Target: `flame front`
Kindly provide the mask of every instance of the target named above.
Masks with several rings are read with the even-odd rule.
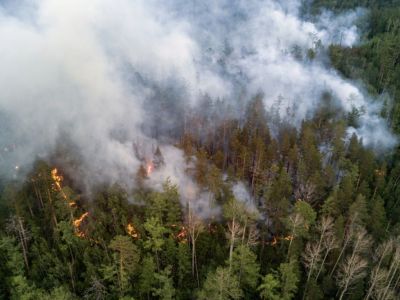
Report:
[[[63,190],[62,185],[63,178],[62,176],[58,174],[58,172],[57,168],[53,168],[55,169],[51,170],[51,176],[53,180],[54,184],[55,190],[61,193],[62,197],[67,201],[68,201],[68,205],[71,207],[76,207],[76,202],[71,200],[69,200],[67,196]]]
[[[57,168],[54,168],[51,172],[51,176],[54,182],[56,189],[56,190],[61,191],[62,189],[61,182],[63,181],[63,177],[59,175],[58,176],[58,172]]]
[[[81,237],[85,237],[85,233],[82,231],[80,227],[81,227],[83,221],[88,217],[89,213],[87,212],[85,212],[85,213],[81,215],[81,217],[73,221],[73,225],[75,229],[75,232],[76,236]]]

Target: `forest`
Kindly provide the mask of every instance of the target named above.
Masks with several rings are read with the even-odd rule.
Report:
[[[190,201],[182,205],[182,187],[166,179],[159,190],[149,185],[151,175],[166,164],[163,147],[153,145],[150,159],[138,155],[141,165],[132,181],[134,188],[127,188],[122,184],[98,183],[89,193],[79,184],[80,180],[64,170],[63,163],[77,164],[80,158],[71,158],[65,145],[58,147],[50,159],[37,159],[24,180],[0,180],[0,299],[97,299],[213,299],[217,300],[244,299],[288,300],[293,299],[400,299],[400,146],[388,151],[364,146],[362,139],[355,134],[347,138],[348,126],[357,127],[362,110],[347,112],[336,106],[330,93],[323,94],[316,113],[296,126],[264,107],[264,95],[261,91],[246,103],[242,117],[230,113],[229,103],[204,97],[195,109],[189,111],[169,136],[175,146],[182,151],[188,166],[185,173],[210,200],[212,213],[199,214]],[[396,135],[400,137],[400,3],[396,1],[357,1],[315,0],[303,13],[311,18],[323,8],[337,12],[362,6],[369,10],[362,20],[362,41],[350,47],[334,43],[327,49],[331,65],[345,78],[363,83],[372,96],[386,95],[381,115]],[[156,139],[163,129],[162,125],[145,129]],[[240,199],[238,189],[246,190],[247,200]]]

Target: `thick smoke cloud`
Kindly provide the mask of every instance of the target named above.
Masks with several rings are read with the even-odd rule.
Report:
[[[316,111],[323,92],[330,92],[339,107],[348,112],[355,107],[366,109],[358,129],[348,129],[360,135],[365,143],[391,147],[395,141],[383,121],[378,116],[381,106],[373,103],[359,86],[342,78],[328,66],[323,49],[331,43],[339,43],[350,46],[358,42],[357,28],[353,24],[363,11],[354,11],[338,16],[324,13],[315,22],[305,21],[299,17],[301,1],[248,0],[196,1],[171,0],[167,1],[149,0],[89,0],[84,2],[75,0],[40,0],[34,1],[0,1],[0,65],[2,70],[0,77],[0,175],[14,173],[16,165],[27,169],[36,158],[49,156],[59,144],[73,145],[80,158],[79,171],[88,184],[101,181],[125,180],[127,184],[131,183],[140,163],[133,153],[132,141],[147,139],[140,126],[155,113],[145,107],[166,87],[175,86],[178,101],[189,106],[204,94],[236,103],[239,94],[253,95],[262,90],[267,108],[278,107],[279,115],[296,125]],[[313,61],[306,56],[309,48],[319,53]],[[180,175],[169,174],[179,181]]]

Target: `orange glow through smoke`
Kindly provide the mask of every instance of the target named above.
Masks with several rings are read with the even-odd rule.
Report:
[[[148,162],[146,165],[146,175],[148,176],[152,175],[151,174],[154,170],[154,164],[152,162]]]

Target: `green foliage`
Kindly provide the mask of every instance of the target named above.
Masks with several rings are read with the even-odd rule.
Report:
[[[270,300],[281,299],[288,300],[293,299],[296,294],[298,288],[299,278],[299,274],[298,265],[297,261],[294,260],[288,263],[284,263],[280,264],[278,271],[273,271],[265,276],[262,280],[262,284],[258,288],[260,295],[262,299],[272,299]]]
[[[139,278],[139,284],[138,286],[140,295],[148,297],[152,290],[155,280],[155,278],[156,266],[153,258],[149,256],[146,256],[141,263],[141,272]]]
[[[114,260],[118,276],[118,281],[120,290],[122,294],[126,292],[130,278],[136,269],[140,256],[138,248],[134,245],[129,237],[125,236],[121,236],[117,235],[109,244],[110,249],[114,251]]]
[[[199,300],[213,299],[218,300],[234,300],[242,298],[243,293],[240,287],[238,279],[230,273],[229,269],[227,268],[218,267],[214,272],[209,273],[203,286],[198,295]]]
[[[260,296],[262,299],[269,300],[277,300],[281,299],[279,291],[280,287],[280,282],[278,277],[274,274],[268,274],[264,276],[262,280],[262,284],[257,288],[260,292]]]
[[[257,261],[257,257],[251,250],[248,246],[244,245],[239,245],[233,252],[231,273],[237,276],[239,280],[240,285],[243,290],[252,291],[256,288],[258,284],[260,267]]]
[[[173,141],[183,150],[188,163],[187,176],[196,182],[199,192],[190,199],[195,205],[207,192],[212,203],[200,213],[205,216],[207,208],[221,209],[219,216],[198,220],[199,234],[189,234],[192,225],[185,200],[179,193],[186,186],[177,186],[169,178],[157,192],[149,183],[146,168],[139,169],[136,188],[132,191],[117,185],[99,185],[87,194],[80,191],[79,174],[70,174],[75,178],[65,178],[60,189],[56,186],[51,175],[52,166],[38,160],[24,182],[0,182],[0,299],[190,299],[196,296],[200,299],[301,299],[335,299],[343,289],[336,280],[343,267],[346,259],[352,257],[368,264],[368,280],[357,280],[345,294],[350,299],[364,299],[367,292],[375,289],[371,284],[374,274],[388,287],[387,298],[399,298],[393,285],[399,282],[398,237],[400,230],[400,150],[377,155],[355,135],[347,136],[347,126],[357,127],[364,112],[362,107],[355,107],[347,114],[337,107],[334,96],[328,91],[321,95],[320,104],[313,117],[302,121],[300,129],[290,126],[279,118],[280,98],[267,113],[261,93],[245,103],[240,118],[231,112],[228,101],[205,99],[203,107],[206,111],[186,115],[184,133]],[[361,18],[362,43],[350,48],[335,44],[324,50],[318,41],[306,51],[294,45],[290,52],[295,59],[312,60],[328,49],[332,64],[344,77],[363,81],[367,89],[383,106],[381,113],[395,132],[400,133],[400,3],[396,1],[367,0],[362,1],[316,0],[305,14],[318,12],[322,8],[331,8],[337,13],[363,4],[372,9]],[[356,249],[362,242],[356,240],[357,231],[365,227],[373,239],[372,244]],[[333,226],[322,235],[321,223],[315,224],[317,216],[334,218]],[[239,182],[248,188],[249,202],[232,192],[232,187]],[[152,160],[155,168],[164,168],[165,160],[158,146]],[[385,242],[392,246],[380,261],[378,251]],[[304,254],[306,250],[314,271],[308,274]],[[77,226],[73,225],[84,213],[88,216]],[[390,271],[389,277],[383,273],[374,273],[378,268]],[[306,268],[299,268],[300,260]]]
[[[153,296],[158,296],[160,300],[170,300],[174,299],[175,294],[175,290],[173,286],[173,282],[171,276],[171,266],[169,266],[157,274],[156,272],[154,275],[156,283],[156,287],[153,288]]]
[[[299,276],[298,265],[297,261],[292,261],[289,263],[283,263],[279,266],[279,270],[281,286],[281,298],[285,300],[288,300],[293,299],[298,289]]]
[[[165,242],[164,238],[163,238],[165,233],[168,232],[166,228],[162,226],[158,218],[154,217],[150,217],[144,224],[144,228],[148,233],[148,238],[144,243],[144,248],[156,252],[160,251]]]

